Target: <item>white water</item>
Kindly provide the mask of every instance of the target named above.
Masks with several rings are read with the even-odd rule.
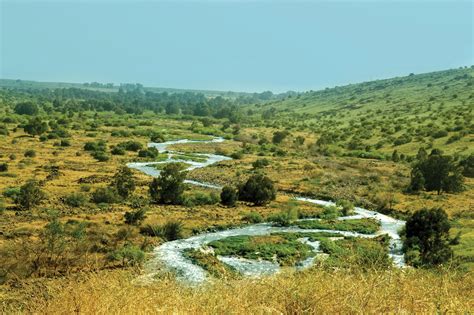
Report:
[[[161,264],[167,268],[176,272],[178,278],[193,284],[203,283],[207,278],[207,272],[202,268],[196,265],[189,259],[184,256],[183,252],[187,249],[201,249],[210,242],[232,236],[247,235],[266,235],[279,232],[307,232],[311,233],[325,232],[338,233],[343,236],[349,236],[371,238],[387,233],[391,238],[390,243],[390,256],[397,267],[404,267],[404,259],[401,249],[401,240],[398,231],[404,226],[405,222],[376,212],[357,207],[354,209],[355,215],[339,218],[339,220],[370,218],[378,220],[381,225],[380,230],[374,234],[363,234],[354,232],[331,230],[301,229],[297,227],[275,227],[268,223],[255,224],[239,228],[235,228],[222,231],[205,233],[185,239],[167,242],[154,249],[154,259],[150,262],[149,267],[155,269]],[[151,143],[147,146],[157,148],[160,153],[168,151],[168,159],[160,162],[137,162],[126,164],[131,168],[136,169],[154,177],[159,175],[160,171],[149,165],[177,162],[184,162],[191,165],[185,170],[192,170],[230,159],[229,157],[219,155],[199,153],[199,156],[206,157],[206,162],[200,162],[172,159],[173,155],[181,153],[167,150],[168,146],[175,144],[196,143],[218,143],[225,140],[221,138],[215,138],[209,141],[189,140],[185,139],[160,143]],[[224,257],[218,256],[219,260],[231,266],[245,276],[256,276],[277,273],[281,267],[276,263],[267,261],[246,259],[234,257]],[[334,204],[333,202],[302,197],[295,197],[296,200],[325,206]],[[302,269],[311,266],[316,258],[315,256],[300,262],[295,268]],[[217,189],[223,188],[217,185],[189,180],[185,180],[190,184]],[[307,237],[299,240],[313,247],[315,253],[319,253],[319,242],[311,242]],[[152,270],[150,275],[155,274]]]

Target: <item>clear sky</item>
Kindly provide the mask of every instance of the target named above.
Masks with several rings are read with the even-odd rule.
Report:
[[[367,1],[192,1],[73,0],[54,1],[1,0],[1,53],[0,78],[71,82],[138,82],[147,86],[244,91],[256,91],[271,90],[275,92],[290,90],[301,91],[395,76],[440,70],[473,64],[473,1],[391,1],[387,0]]]

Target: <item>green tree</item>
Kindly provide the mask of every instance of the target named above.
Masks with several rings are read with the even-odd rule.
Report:
[[[40,203],[45,197],[45,193],[42,191],[38,182],[34,180],[28,180],[24,185],[20,187],[19,194],[15,198],[15,202],[21,209],[29,210]]]
[[[33,136],[40,135],[47,131],[48,130],[48,126],[47,122],[42,121],[39,117],[35,117],[30,120],[23,128],[25,132]]]
[[[20,115],[34,115],[38,114],[39,110],[38,106],[34,103],[29,101],[27,102],[18,103],[17,105],[16,105],[14,110],[15,112],[16,113]]]
[[[284,130],[285,131],[278,131],[274,132],[272,139],[272,141],[274,144],[278,144],[282,142],[289,134],[288,131]]]
[[[244,201],[251,202],[256,205],[263,205],[268,203],[276,198],[276,189],[272,181],[268,177],[261,174],[255,174],[250,177],[246,182],[239,186],[238,195],[240,200]]]
[[[412,180],[408,189],[414,191],[419,190],[421,183],[425,182],[423,186],[427,191],[436,191],[440,195],[442,191],[449,192],[460,192],[463,188],[463,178],[461,173],[462,168],[458,167],[451,157],[442,155],[442,152],[438,150],[433,150],[429,156],[426,159],[418,161],[412,169]]]
[[[182,167],[177,163],[171,163],[167,164],[161,172],[159,178],[154,178],[149,187],[149,191],[152,201],[159,203],[168,204],[180,204],[182,201],[182,196],[185,189],[184,181],[186,177],[186,172],[182,171]]]
[[[446,262],[452,257],[453,253],[449,245],[454,241],[449,238],[450,223],[446,213],[442,208],[428,209],[424,208],[413,213],[411,217],[407,220],[405,230],[404,247],[405,256],[408,263],[417,266],[425,265],[429,266],[442,264]]]
[[[400,161],[400,157],[397,150],[394,150],[392,154],[392,157],[391,158],[393,162],[398,162]]]
[[[222,190],[220,196],[221,202],[224,206],[233,207],[235,206],[237,199],[237,192],[235,188],[229,186],[225,186]]]
[[[117,171],[112,180],[111,187],[114,187],[117,192],[121,197],[125,199],[129,197],[134,191],[136,187],[132,172],[128,167],[124,166]]]

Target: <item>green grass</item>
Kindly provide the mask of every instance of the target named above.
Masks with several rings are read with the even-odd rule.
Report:
[[[203,252],[199,250],[193,249],[187,249],[183,252],[185,256],[192,260],[192,262],[196,264],[209,272],[213,276],[217,278],[237,278],[238,274],[233,268],[223,263],[217,259],[215,255]]]
[[[213,248],[216,255],[229,256],[237,256],[250,259],[262,259],[270,261],[277,261],[280,265],[289,266],[295,265],[299,261],[314,255],[312,247],[306,244],[301,243],[295,239],[288,239],[279,235],[270,235],[268,236],[235,236],[216,241],[209,243],[209,246]]]
[[[324,266],[329,267],[359,267],[365,269],[381,269],[389,267],[392,263],[388,255],[388,237],[384,236],[380,236],[374,239],[356,238],[348,237],[334,241],[329,239],[323,239],[320,243],[320,250],[329,255],[327,259],[323,263]]]
[[[380,222],[376,220],[368,218],[369,219],[361,219],[339,220],[309,220],[299,221],[294,224],[303,229],[323,229],[336,230],[356,232],[364,234],[372,234],[378,231],[380,227]]]
[[[171,158],[177,160],[181,160],[197,162],[202,163],[207,161],[207,158],[205,157],[193,154],[176,154],[171,156]]]

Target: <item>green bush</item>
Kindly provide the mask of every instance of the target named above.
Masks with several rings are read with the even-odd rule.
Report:
[[[0,172],[7,172],[8,170],[8,164],[6,163],[0,163]]]
[[[142,149],[143,147],[143,145],[139,142],[131,140],[129,141],[123,142],[118,144],[117,146],[122,148],[128,151],[131,151],[136,152]]]
[[[137,225],[141,223],[146,217],[146,208],[142,208],[132,212],[126,212],[124,215],[124,219],[126,224],[133,225]]]
[[[136,266],[142,264],[145,258],[145,254],[139,247],[132,245],[126,245],[120,249],[114,251],[107,256],[109,261],[121,261],[123,266]]]
[[[247,181],[239,186],[238,192],[239,200],[251,202],[255,205],[263,205],[268,203],[276,198],[276,189],[272,181],[267,177],[261,174],[251,175]]]
[[[97,161],[101,162],[105,162],[109,160],[110,158],[110,157],[106,152],[100,151],[95,151],[91,154]]]
[[[117,146],[115,146],[115,147],[110,150],[112,151],[110,151],[112,155],[125,155],[126,152],[124,148]]]
[[[64,198],[64,203],[69,206],[74,207],[79,207],[84,206],[87,202],[87,198],[84,194],[80,193],[71,193]]]
[[[92,193],[92,197],[91,199],[94,203],[98,204],[103,203],[115,203],[119,201],[120,201],[120,197],[115,189],[114,189],[110,187],[99,187]]]
[[[22,209],[28,210],[39,204],[43,200],[46,198],[45,193],[41,189],[38,182],[34,180],[28,180],[24,185],[20,187],[20,191],[18,195],[14,198],[15,203]]]
[[[36,156],[36,151],[32,149],[30,149],[26,151],[25,150],[24,157],[31,157],[31,158]]]
[[[243,221],[251,223],[259,223],[263,222],[263,217],[257,212],[253,211],[244,215],[242,218]]]
[[[183,226],[182,222],[176,221],[168,221],[163,225],[162,230],[162,235],[166,240],[170,241],[180,239],[183,237]]]
[[[232,187],[228,186],[224,186],[222,190],[220,196],[221,201],[222,205],[230,207],[234,207],[238,198],[236,189]]]

